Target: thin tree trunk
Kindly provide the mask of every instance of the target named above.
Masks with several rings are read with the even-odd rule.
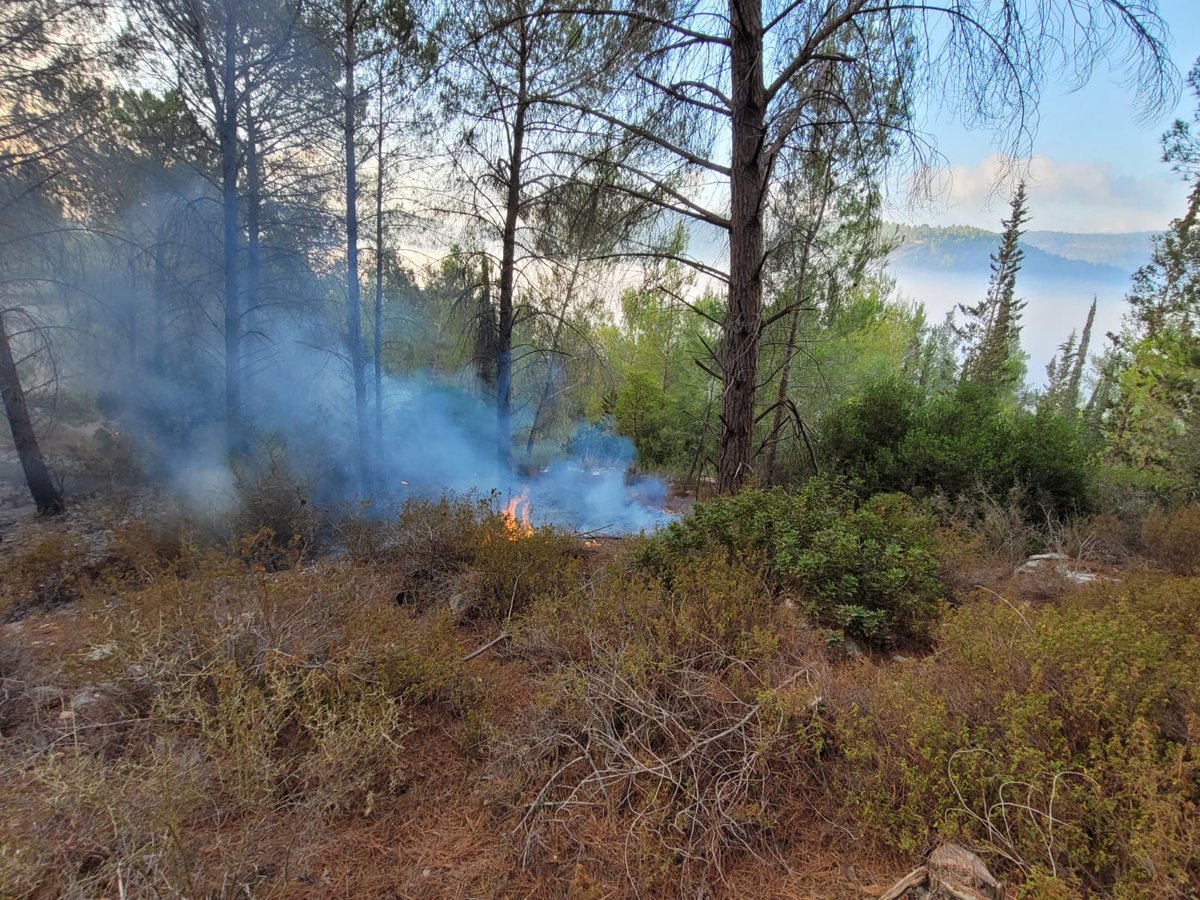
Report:
[[[721,366],[724,384],[720,422],[721,435],[717,474],[717,491],[722,494],[735,493],[743,484],[751,469],[755,398],[762,319],[763,212],[766,195],[766,172],[764,150],[766,100],[762,64],[763,39],[760,0],[730,0],[730,36],[733,116],[732,121],[730,259],[728,302],[722,337]]]
[[[153,345],[152,370],[155,376],[160,378],[164,375],[165,359],[165,345],[167,293],[166,252],[166,233],[165,225],[160,223],[156,231],[156,238],[154,250],[152,289],[154,294],[153,321]]]
[[[526,447],[526,457],[532,457],[536,434],[546,405],[551,393],[554,370],[552,366],[547,366],[547,374],[532,421]],[[571,276],[564,294],[564,298],[552,337],[552,350],[557,351],[566,314],[575,289],[580,267],[578,259],[573,266]]]
[[[511,470],[512,438],[511,413],[512,365],[512,340],[513,332],[516,231],[519,217],[525,123],[527,111],[527,91],[526,72],[527,52],[526,36],[522,22],[518,95],[514,114],[511,156],[509,161],[505,216],[502,238],[502,253],[499,277],[499,307],[496,369],[497,381],[497,454],[501,477],[506,477]]]
[[[247,85],[245,102],[246,106],[247,142],[245,162],[246,166],[248,191],[247,204],[247,217],[246,324],[245,331],[259,333],[262,329],[260,304],[261,300],[261,244],[262,172],[257,140],[257,125],[250,103],[249,85]]]
[[[219,136],[222,183],[224,290],[225,399],[225,421],[227,450],[231,456],[242,450],[240,372],[240,338],[239,229],[237,117],[236,55],[237,51],[237,0],[225,0],[224,58],[222,77],[222,119]]]
[[[769,484],[774,484],[776,477],[776,452],[780,434],[786,418],[788,393],[789,389],[792,364],[794,358],[801,310],[798,306],[792,313],[785,349],[786,357],[780,377],[775,405],[771,430],[767,439],[766,455],[764,463],[765,480]],[[803,289],[802,282],[798,287],[798,297]],[[808,249],[806,245],[805,257]]]
[[[345,197],[347,304],[347,340],[353,375],[357,442],[356,461],[360,488],[365,490],[368,484],[367,458],[368,432],[365,377],[361,333],[361,305],[358,264],[358,239],[356,151],[355,146],[356,118],[355,99],[356,37],[354,0],[343,0],[345,22],[344,71],[345,86],[343,127],[345,150]]]
[[[378,92],[378,121],[376,154],[378,171],[375,201],[376,246],[374,316],[374,343],[373,352],[375,416],[375,451],[378,459],[383,453],[382,345],[383,313],[384,232],[383,219],[384,169],[384,62],[381,56]]]
[[[821,199],[816,216],[806,237],[797,273],[796,308],[792,313],[785,350],[785,359],[779,382],[771,430],[768,437],[764,470],[767,483],[774,483],[776,476],[776,459],[779,436],[785,422],[787,411],[787,400],[793,363],[797,350],[796,346],[799,320],[802,313],[812,246],[818,235],[827,211],[833,188],[832,166],[822,157],[821,132],[818,127],[813,143],[813,148],[818,157],[818,163],[824,167],[821,189]]]
[[[24,472],[26,482],[39,513],[49,515],[60,513],[65,508],[61,493],[52,480],[37,441],[2,315],[0,312],[0,389],[15,447]]]
[[[489,404],[496,400],[497,324],[496,312],[492,302],[492,285],[489,258],[486,254],[481,254],[480,273],[480,285],[477,308],[475,314],[473,359],[480,396]]]

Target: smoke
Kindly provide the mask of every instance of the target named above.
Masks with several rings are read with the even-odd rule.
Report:
[[[238,440],[248,453],[249,465],[282,448],[287,467],[313,503],[325,507],[369,507],[374,515],[390,515],[408,498],[449,494],[507,497],[529,492],[531,522],[591,533],[622,534],[654,529],[673,517],[661,509],[668,496],[660,478],[627,475],[637,456],[630,440],[594,423],[580,422],[569,439],[553,447],[538,446],[535,465],[525,462],[519,450],[514,450],[514,471],[505,470],[498,461],[495,408],[476,391],[472,372],[384,374],[382,440],[375,439],[374,397],[368,397],[372,439],[368,456],[369,484],[359,483],[352,379],[341,356],[325,349],[338,339],[321,317],[278,323],[243,385],[243,426]],[[222,409],[215,389],[203,390],[192,380],[141,375],[136,380],[114,385],[108,404],[114,418],[139,446],[150,476],[167,486],[196,514],[228,518],[238,502],[238,477],[229,465]],[[514,415],[514,431],[519,434],[529,423]],[[207,380],[220,378],[216,366],[209,366]]]
[[[100,228],[80,227],[32,190],[7,205],[0,262],[11,285],[11,304],[34,312],[58,339],[56,354],[63,393],[91,405],[136,447],[146,482],[167,486],[185,507],[209,518],[227,520],[237,512],[245,468],[262,467],[279,447],[286,448],[286,464],[312,504],[325,508],[369,505],[375,514],[389,515],[408,498],[472,493],[506,498],[529,490],[531,520],[586,532],[626,533],[654,528],[671,517],[661,510],[667,490],[658,479],[626,477],[636,458],[631,442],[585,420],[573,429],[556,426],[557,440],[537,446],[528,461],[523,452],[536,400],[546,383],[539,373],[518,373],[514,391],[515,472],[498,465],[495,409],[481,395],[461,346],[465,324],[447,313],[464,298],[447,297],[445,278],[434,291],[409,283],[413,296],[405,299],[402,276],[389,272],[387,328],[388,358],[396,369],[383,377],[383,435],[371,443],[369,483],[359,480],[353,382],[345,350],[345,292],[337,217],[318,195],[293,198],[277,193],[264,205],[261,255],[256,273],[242,247],[242,413],[234,438],[250,459],[241,470],[230,466],[225,418],[220,197],[209,182],[181,167],[150,159],[114,157],[120,206]],[[70,423],[88,433],[96,424],[86,413],[73,413]],[[565,367],[555,360],[555,395],[566,380]],[[450,349],[440,357],[428,347],[438,340]],[[25,363],[26,383],[44,381]],[[532,343],[535,327],[521,339]]]

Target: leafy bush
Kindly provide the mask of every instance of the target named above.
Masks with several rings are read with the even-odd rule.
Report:
[[[830,413],[821,423],[822,445],[825,454],[836,463],[840,471],[856,479],[866,494],[903,491],[909,488],[911,476],[898,452],[921,406],[921,395],[919,389],[897,379],[886,379],[869,384],[860,396],[849,399],[839,408]]]
[[[889,847],[911,854],[928,845],[935,835],[990,849],[1011,870],[1038,886],[1030,896],[1068,896],[1187,897],[1200,877],[1200,742],[1200,582],[1156,578],[1094,587],[1053,604],[1029,609],[983,599],[959,608],[940,629],[938,655],[870,673],[836,709],[831,741],[840,748],[843,784],[855,822]]]
[[[879,492],[904,492],[919,496],[939,493],[953,498],[982,486],[993,497],[1006,497],[1016,488],[1024,490],[1026,516],[1040,521],[1046,514],[1063,515],[1090,508],[1091,500],[1091,454],[1078,423],[1044,408],[1035,412],[1002,409],[996,401],[967,383],[956,393],[923,401],[915,389],[891,380],[869,385],[863,394],[829,413],[821,422],[823,452],[835,471],[849,479],[863,497]]]
[[[641,559],[651,570],[669,575],[678,562],[716,547],[725,549],[731,557],[762,557],[776,590],[793,594],[820,623],[844,628],[875,643],[884,644],[895,638],[924,641],[937,615],[943,591],[931,549],[933,521],[902,495],[878,495],[863,502],[841,485],[813,478],[797,493],[753,490],[699,504],[690,517],[670,525],[648,542]]]

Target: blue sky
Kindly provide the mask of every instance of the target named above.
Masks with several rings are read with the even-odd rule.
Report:
[[[1188,187],[1161,162],[1160,136],[1176,118],[1191,118],[1195,100],[1185,87],[1175,108],[1147,119],[1138,109],[1135,95],[1101,62],[1086,86],[1072,93],[1064,83],[1047,82],[1039,108],[1040,122],[1033,145],[1034,157],[1025,163],[1033,229],[1092,232],[1160,230],[1182,211]],[[902,221],[943,225],[962,224],[997,230],[1005,212],[1009,185],[1003,180],[1004,158],[997,156],[993,134],[970,130],[944,117],[925,124],[949,166],[937,174],[938,196],[932,204],[898,206],[891,216]],[[1200,54],[1200,0],[1159,0],[1159,10],[1170,31],[1168,46],[1182,79]]]

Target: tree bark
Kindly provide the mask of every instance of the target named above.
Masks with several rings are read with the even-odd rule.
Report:
[[[152,371],[155,376],[160,378],[164,375],[165,361],[165,343],[167,303],[166,225],[160,222],[156,230],[154,251],[152,287],[153,295],[153,344]]]
[[[223,227],[225,384],[225,421],[227,450],[231,456],[242,450],[240,372],[240,338],[239,219],[238,181],[239,153],[237,138],[237,90],[236,79],[237,27],[236,12],[239,0],[225,0],[225,10],[221,118],[218,138],[221,162]]]
[[[247,212],[246,318],[245,327],[246,332],[261,332],[261,250],[262,164],[258,146],[258,128],[251,105],[250,87],[248,78],[245,97],[246,113],[246,134]],[[254,346],[252,341],[251,352]]]
[[[760,0],[730,0],[730,29],[732,96],[731,214],[728,306],[724,323],[720,362],[724,381],[720,427],[720,451],[717,470],[717,491],[723,495],[738,491],[751,471],[755,397],[762,318],[763,207],[766,194],[766,162],[764,155],[766,93],[763,80],[763,37]]]
[[[345,198],[347,305],[347,341],[353,375],[357,447],[356,452],[356,464],[360,489],[365,490],[368,484],[367,449],[369,443],[365,377],[361,332],[361,301],[359,281],[356,150],[355,146],[356,116],[355,102],[356,98],[355,73],[357,58],[355,17],[356,13],[354,0],[342,0],[345,19],[344,74],[345,83],[343,128],[345,149]]]
[[[376,236],[373,367],[374,380],[375,454],[382,458],[383,446],[382,352],[383,304],[384,234],[383,220],[384,144],[384,63],[381,57],[378,91],[378,122],[376,151],[378,172],[375,201]]]
[[[521,185],[526,116],[528,103],[526,69],[528,54],[524,21],[520,26],[520,60],[518,93],[514,116],[510,159],[509,163],[499,280],[499,305],[496,367],[497,385],[497,455],[501,477],[506,476],[511,470],[512,442],[511,409],[512,367],[512,341],[513,331],[516,233],[521,205]]]
[[[0,389],[15,447],[24,472],[26,482],[39,513],[46,515],[54,515],[65,510],[61,493],[52,480],[39,446],[29,413],[2,314],[0,312]]]

